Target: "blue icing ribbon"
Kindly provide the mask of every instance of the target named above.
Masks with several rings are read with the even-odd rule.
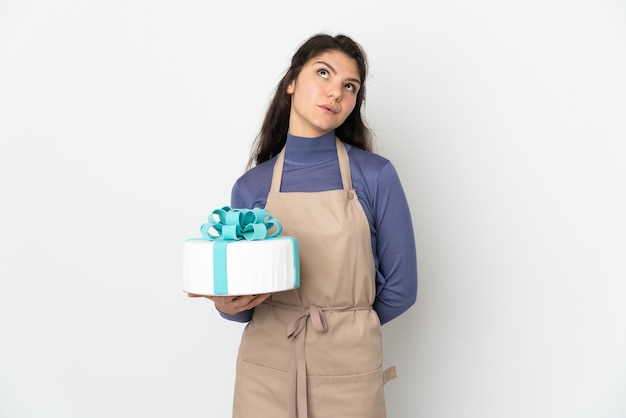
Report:
[[[233,209],[228,206],[213,210],[207,222],[201,226],[200,230],[204,239],[216,241],[213,250],[214,294],[219,295],[228,295],[227,276],[227,258],[226,247],[229,242],[240,240],[261,240],[276,237],[282,232],[282,223],[271,216],[267,210],[258,208],[248,209]],[[267,233],[273,229],[272,233]]]

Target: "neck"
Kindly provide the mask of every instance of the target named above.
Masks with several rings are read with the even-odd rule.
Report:
[[[321,136],[312,138],[295,136],[288,133],[287,138],[285,152],[285,162],[292,164],[313,164],[331,160],[336,158],[335,132],[333,131]]]

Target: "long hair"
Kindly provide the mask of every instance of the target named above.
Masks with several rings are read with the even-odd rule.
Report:
[[[356,61],[361,81],[361,86],[358,92],[354,109],[341,126],[335,130],[336,135],[344,142],[367,151],[372,151],[373,143],[373,135],[371,130],[367,125],[362,113],[365,97],[365,82],[367,75],[368,65],[365,53],[359,44],[347,36],[342,34],[334,36],[319,33],[313,36],[303,43],[294,54],[289,67],[277,86],[274,96],[269,105],[259,132],[252,145],[252,150],[248,163],[248,168],[266,161],[272,158],[280,152],[285,145],[289,126],[291,102],[291,96],[287,92],[288,85],[297,78],[305,64],[311,59],[325,52],[332,51],[342,52]]]

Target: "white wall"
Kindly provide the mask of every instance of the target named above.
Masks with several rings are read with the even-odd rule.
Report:
[[[197,235],[210,210],[228,203],[231,184],[244,168],[249,148],[274,87],[298,44],[316,31],[348,32],[363,44],[371,60],[367,112],[379,138],[379,151],[393,161],[402,177],[413,212],[419,258],[420,286],[418,302],[409,312],[384,327],[386,365],[397,364],[399,377],[387,385],[389,417],[439,418],[616,418],[626,416],[626,261],[626,28],[626,7],[622,1],[461,1],[300,3],[112,0],[107,2],[3,0],[0,11],[0,418],[227,417],[230,413],[235,356],[242,325],[221,320],[208,301],[187,299],[181,291],[181,246],[184,239]]]

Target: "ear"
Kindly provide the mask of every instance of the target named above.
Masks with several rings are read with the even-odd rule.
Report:
[[[288,85],[286,89],[286,93],[290,95],[291,95],[294,93],[295,87],[295,79],[288,84]]]

